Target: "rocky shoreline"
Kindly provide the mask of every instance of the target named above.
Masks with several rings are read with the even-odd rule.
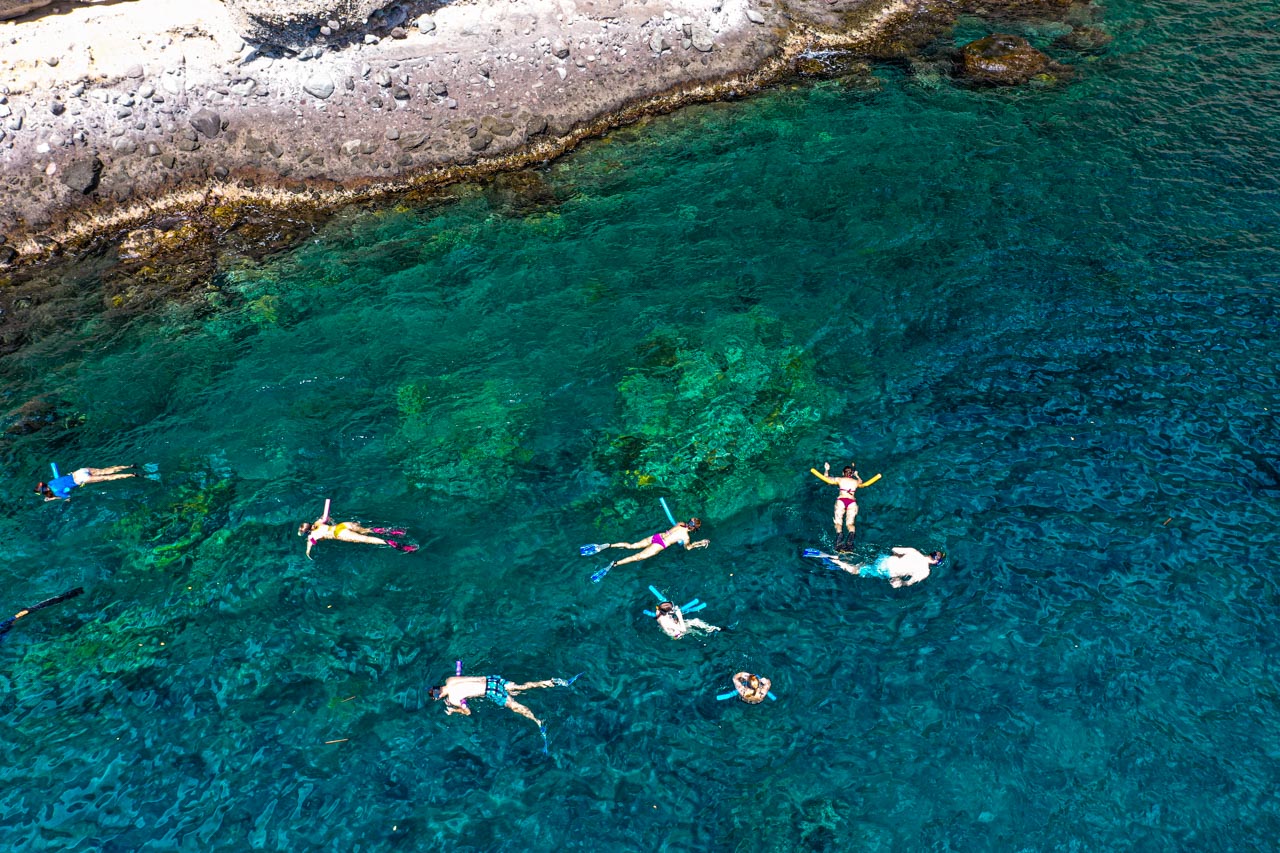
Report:
[[[310,17],[270,20],[245,14],[250,0],[121,0],[109,3],[48,3],[0,27],[0,268],[30,264],[108,233],[138,251],[191,240],[190,222],[174,214],[199,214],[217,228],[233,228],[250,208],[325,207],[507,170],[553,158],[586,138],[652,113],[755,91],[782,78],[808,50],[837,48],[874,58],[903,58],[953,23],[957,9],[936,0],[554,0],[419,2],[363,1],[353,21],[349,3],[304,0],[272,6],[307,7]],[[1003,0],[982,8],[1063,16],[1088,21],[1088,7]],[[999,83],[1002,41],[979,57],[987,83]],[[1040,74],[1058,73],[1066,66],[1024,61],[1013,65]],[[0,17],[9,6],[41,0],[0,0]],[[346,17],[325,17],[328,6],[349,10]]]

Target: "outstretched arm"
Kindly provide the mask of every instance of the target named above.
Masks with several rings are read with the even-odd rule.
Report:
[[[810,473],[827,484],[832,485],[839,485],[838,480],[830,478],[830,477],[823,473],[819,473],[816,468],[811,468]]]
[[[702,540],[685,542],[685,551],[708,547],[710,543],[709,539],[704,539]]]
[[[311,555],[311,551],[315,540],[308,538],[306,548],[306,555],[309,560],[312,559]]]

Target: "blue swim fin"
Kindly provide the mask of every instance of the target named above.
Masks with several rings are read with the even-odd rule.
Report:
[[[810,548],[804,548],[802,555],[804,557],[821,557],[822,553],[818,549]]]
[[[600,544],[589,544],[580,546],[580,555],[584,556],[593,555],[609,548],[611,544],[607,543],[602,543]]]
[[[604,567],[592,574],[591,577],[592,582],[597,583],[601,582],[611,569],[616,565],[616,561],[610,563]]]
[[[546,731],[546,724],[542,722],[539,726],[540,733],[543,739],[544,743],[543,751],[545,755],[549,755],[549,746]]]

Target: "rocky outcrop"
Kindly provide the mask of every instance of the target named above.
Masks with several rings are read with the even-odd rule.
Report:
[[[53,0],[0,0],[0,21],[18,17],[34,10],[51,4]]]
[[[0,21],[16,18],[36,10],[53,5],[54,0],[0,0]],[[121,0],[80,0],[81,3],[90,4],[97,2],[121,2]]]
[[[371,29],[381,28],[390,30],[404,22],[408,13],[394,0],[291,0],[285,4],[277,0],[224,0],[237,28],[246,41],[298,51],[312,44],[317,36],[341,38],[345,34],[363,34]]]
[[[866,63],[880,59],[911,62],[917,80],[940,86],[952,52],[929,64],[912,59],[919,45],[941,33],[954,17],[948,0],[787,0],[784,12],[777,0],[679,0],[680,15],[647,0],[483,0],[107,0],[99,6],[59,4],[65,14],[33,13],[17,25],[0,58],[0,160],[0,291],[27,265],[104,234],[136,229],[124,250],[129,271],[118,293],[125,302],[152,285],[145,247],[217,250],[176,225],[161,228],[156,221],[176,215],[215,223],[199,232],[257,247],[293,237],[266,215],[242,219],[237,211],[283,209],[315,211],[388,192],[423,191],[445,182],[544,161],[609,128],[692,102],[738,97],[793,72],[839,78],[848,93],[872,92],[880,84]],[[1064,69],[1019,39],[999,35],[968,47],[970,79],[986,84],[1020,82]],[[0,347],[12,340],[10,315],[0,303]],[[66,50],[91,31],[95,50]],[[306,44],[295,56],[263,44]],[[1091,13],[1076,12],[1071,23],[1080,28],[1092,21]],[[204,268],[192,260],[190,279],[197,282]],[[994,9],[1019,0],[986,0]],[[521,195],[543,203],[537,189]]]
[[[961,50],[957,70],[960,76],[976,85],[993,86],[1020,85],[1037,78],[1054,79],[1069,72],[1071,67],[1058,64],[1021,37],[1008,34],[994,34],[968,44]]]

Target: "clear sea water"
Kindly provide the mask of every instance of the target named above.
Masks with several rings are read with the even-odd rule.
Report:
[[[5,613],[81,584],[86,595],[21,620],[0,647],[0,824],[10,850],[1263,850],[1280,834],[1276,604],[1280,302],[1280,9],[1262,0],[1209,4],[1162,0],[1109,5],[1101,17],[1116,42],[1086,62],[1068,86],[980,92],[883,66],[875,94],[823,81],[684,112],[615,133],[534,175],[532,192],[464,185],[440,203],[349,210],[290,251],[257,262],[227,253],[204,298],[131,318],[91,309],[101,259],[60,269],[47,332],[4,362],[5,408],[44,394],[65,412],[61,425],[0,441],[7,540],[0,576]],[[825,570],[800,550],[831,545],[831,494],[806,469],[851,461],[884,479],[862,493],[857,552],[867,558],[898,545],[947,550],[947,561],[923,584],[906,590]],[[479,701],[471,718],[448,717],[425,694],[461,661],[468,672],[525,680],[585,673],[572,688],[529,691],[521,699],[548,722],[549,756],[531,722]],[[577,556],[581,543],[640,538],[666,527],[658,497],[705,520],[708,550],[665,554],[589,583],[602,558]],[[329,498],[336,517],[405,526],[423,547],[417,554],[322,542],[309,563],[294,530]],[[53,460],[63,468],[140,462],[154,477],[84,489],[67,504],[40,504],[29,490]],[[709,601],[702,618],[734,630],[673,643],[642,616],[652,583],[674,598]],[[742,668],[772,677],[777,703],[716,702]],[[981,21],[963,20],[958,41],[984,34]],[[1020,30],[1045,47],[1061,29]]]

